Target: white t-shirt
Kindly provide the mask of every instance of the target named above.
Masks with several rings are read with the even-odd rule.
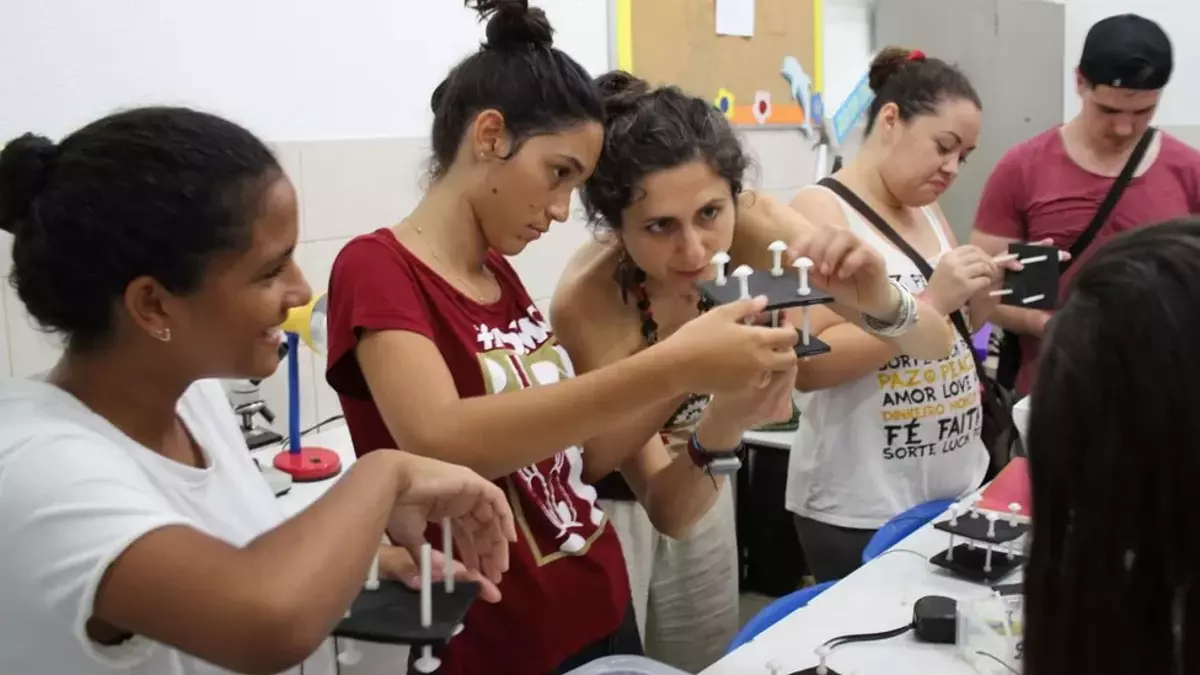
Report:
[[[199,469],[174,462],[136,443],[65,391],[38,380],[0,380],[0,672],[4,675],[222,675],[229,672],[139,636],[114,647],[99,646],[86,638],[84,626],[91,614],[97,585],[109,565],[133,542],[152,530],[171,525],[186,525],[241,547],[283,520],[274,497],[252,461],[220,384],[213,381],[199,382],[188,389],[177,406],[178,413],[207,457],[209,468]]]
[[[952,355],[938,361],[924,361],[901,354],[866,377],[828,389],[801,394],[799,428],[790,454],[785,503],[791,512],[836,527],[876,530],[897,514],[928,500],[959,498],[980,485],[990,460],[981,438],[982,414],[978,380],[970,347],[957,333]],[[883,256],[889,275],[915,294],[924,289],[927,280],[911,260],[870,226],[859,214],[835,195],[851,231]],[[951,248],[935,213],[928,207],[921,211],[940,242],[941,254]]]

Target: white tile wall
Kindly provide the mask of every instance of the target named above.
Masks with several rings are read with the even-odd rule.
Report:
[[[1176,137],[1195,148],[1200,149],[1200,125],[1164,125],[1159,127],[1164,131]]]
[[[306,275],[314,293],[318,294],[326,292],[333,263],[338,253],[350,238],[345,238],[305,242],[301,244],[297,252],[297,261]],[[310,361],[315,375],[309,381],[313,383],[313,406],[308,411],[312,417],[302,415],[302,424],[309,425],[329,418],[340,413],[340,406],[335,393],[324,380],[326,360],[323,354],[313,354]]]
[[[416,205],[420,198],[426,143],[421,139],[362,139],[346,141],[326,141],[300,144],[302,173],[299,187],[303,202],[305,225],[304,240],[313,241],[344,238],[396,223]]]
[[[279,161],[285,173],[298,193],[300,189],[302,174],[302,160],[300,148],[296,145],[278,144],[273,144],[272,149]],[[299,236],[301,241],[306,240],[304,209],[303,200],[299,206]]]
[[[360,139],[274,144],[283,167],[301,195],[301,241],[296,258],[316,293],[325,292],[333,260],[343,245],[354,235],[395,223],[414,207],[421,195],[428,147],[424,139]],[[742,133],[744,144],[757,165],[747,184],[789,201],[796,190],[812,181],[814,154],[809,141],[793,130],[754,130]],[[569,221],[553,226],[549,233],[512,261],[539,307],[546,314],[554,286],[572,252],[591,237],[576,199]],[[9,285],[5,282],[0,304],[0,375],[26,376],[52,366],[60,351],[55,340],[33,328]],[[325,359],[302,346],[300,356],[301,425],[306,427],[340,412],[336,396],[324,381]],[[288,422],[286,362],[274,375],[263,382],[261,391],[278,416],[274,427],[285,434]],[[6,280],[11,261],[9,236],[0,232],[0,272]]]

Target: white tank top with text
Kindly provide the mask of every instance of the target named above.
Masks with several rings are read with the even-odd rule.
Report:
[[[957,335],[952,355],[939,361],[924,361],[900,354],[868,376],[829,389],[801,394],[799,427],[790,453],[785,505],[795,514],[832,525],[858,529],[877,529],[897,514],[928,500],[960,498],[979,486],[990,460],[980,436],[982,424],[978,379],[969,345]],[[923,290],[927,282],[915,264],[862,218],[857,212],[835,195],[851,231],[883,255],[889,275],[915,294]],[[921,210],[940,242],[940,255],[951,248],[935,213],[927,206]]]

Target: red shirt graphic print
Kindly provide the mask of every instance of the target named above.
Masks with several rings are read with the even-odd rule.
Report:
[[[559,556],[579,554],[591,545],[605,521],[605,514],[596,506],[597,492],[582,481],[583,460],[579,447],[571,447],[550,458],[523,468],[509,478],[510,494],[518,524],[523,529],[536,561],[541,565]],[[477,326],[477,338],[481,351],[477,354],[487,393],[491,395],[554,383],[574,375],[570,360],[564,349],[553,340],[551,329],[531,302],[525,311],[527,316],[512,321],[504,328],[492,327],[485,323]]]
[[[335,260],[329,287],[329,354],[327,380],[338,393],[357,454],[398,446],[386,427],[353,355],[363,331],[399,330],[423,335],[434,343],[452,376],[459,398],[504,394],[559,382],[575,375],[570,359],[512,269],[501,256],[489,252],[486,263],[502,287],[501,299],[485,305],[463,295],[405,248],[387,228],[351,240]],[[507,493],[518,527],[518,541],[511,550],[510,567],[500,586],[504,599],[498,604],[475,602],[467,616],[463,632],[438,653],[443,662],[439,674],[539,675],[555,670],[562,661],[615,632],[630,604],[630,590],[620,546],[605,514],[597,507],[595,489],[583,482],[583,457],[580,447],[569,447],[495,481]],[[428,540],[440,542],[440,531],[431,525]],[[477,441],[486,447],[487,437]]]

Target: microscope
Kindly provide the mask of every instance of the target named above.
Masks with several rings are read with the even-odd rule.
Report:
[[[261,379],[231,380],[225,387],[234,413],[239,417],[242,434],[249,449],[254,450],[270,445],[279,443],[284,440],[282,435],[267,428],[256,426],[255,417],[260,416],[269,424],[273,424],[276,417],[260,394]],[[288,349],[287,343],[280,344],[279,353],[281,360],[286,357]]]
[[[255,416],[261,416],[269,425],[275,421],[275,415],[260,394],[261,379],[227,380],[225,386],[234,414],[238,416],[240,421],[239,425],[245,441],[250,451],[276,444],[281,444],[284,439],[282,435],[270,429],[255,424]],[[291,476],[271,466],[264,467],[255,460],[268,484],[277,496],[284,494],[290,490],[293,482]],[[280,345],[280,359],[284,358],[288,350],[287,343]]]
[[[249,380],[237,380],[230,383],[227,390],[234,412],[240,419],[240,428],[249,449],[253,450],[270,445],[280,443],[283,439],[283,435],[264,427],[258,426],[255,422],[256,416],[261,416],[268,425],[274,423],[276,417],[265,401],[261,398],[260,389],[261,380],[251,379]]]

